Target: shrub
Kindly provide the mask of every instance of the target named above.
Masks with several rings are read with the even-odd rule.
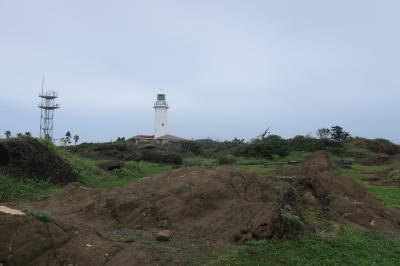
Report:
[[[181,146],[184,152],[192,153],[192,154],[196,155],[200,155],[201,153],[201,144],[199,142],[193,141],[185,141],[181,143]]]
[[[35,217],[44,222],[49,222],[52,218],[50,213],[45,211],[38,210],[31,207],[24,207],[23,210],[27,215],[30,215]]]
[[[140,176],[142,175],[142,171],[138,163],[137,162],[129,161],[124,164],[122,168],[114,170],[115,174],[119,177],[121,178],[128,177],[135,177]]]
[[[39,180],[33,179],[19,179],[3,175],[0,174],[0,202],[2,202],[14,199],[23,198],[30,198],[38,196],[42,196],[50,194],[58,190],[58,187],[46,181]]]
[[[295,215],[288,212],[281,214],[284,223],[285,223],[296,229],[301,230],[304,226],[304,224],[299,217]]]
[[[225,165],[232,164],[236,163],[237,159],[232,155],[224,155],[218,158],[218,164],[221,165]]]
[[[166,219],[161,219],[158,223],[157,228],[162,229],[167,229],[168,227],[168,220]]]
[[[166,163],[177,165],[182,165],[183,163],[183,158],[180,154],[176,153],[171,153],[173,154],[168,154],[164,157],[166,157],[165,160]]]

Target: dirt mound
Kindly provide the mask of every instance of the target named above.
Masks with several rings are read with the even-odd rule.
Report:
[[[338,222],[344,223],[354,227],[360,228],[378,229],[385,232],[400,235],[400,214],[396,211],[386,206],[383,202],[368,192],[361,186],[351,178],[336,174],[329,159],[329,155],[324,152],[319,152],[314,154],[301,165],[288,167],[281,170],[281,174],[286,175],[294,175],[298,177],[300,183],[304,188],[308,188],[315,196],[321,205],[325,207],[327,214],[332,218]]]
[[[322,210],[324,215],[338,222],[347,224],[352,227],[378,229],[385,232],[400,235],[400,215],[380,201],[351,179],[336,174],[327,153],[318,152],[299,165],[286,167],[281,170],[282,175],[298,176],[290,181],[277,181],[272,178],[230,167],[185,167],[132,183],[125,187],[105,190],[88,189],[75,183],[70,184],[53,197],[32,202],[33,208],[48,211],[52,218],[46,223],[29,216],[15,216],[7,214],[0,214],[0,263],[8,265],[107,265],[189,265],[181,260],[193,254],[183,253],[190,248],[195,255],[201,242],[208,248],[218,246],[220,242],[225,243],[241,242],[252,239],[292,237],[303,231],[304,223],[298,210],[302,202]],[[157,248],[154,242],[159,229],[169,229],[170,244],[176,249]],[[130,237],[134,236],[134,241],[130,243],[121,240],[119,228],[130,233]]]
[[[16,177],[23,178],[36,178],[48,181],[57,184],[66,184],[76,180],[76,176],[69,164],[65,162],[65,161],[46,146],[35,139],[11,139],[0,143],[0,172]]]
[[[378,153],[384,154],[391,155],[395,154],[399,152],[399,147],[388,140],[382,139],[376,139],[372,140],[368,139],[356,138],[358,139],[354,139],[351,143],[356,146],[368,149],[369,150]]]
[[[280,174],[287,176],[295,176],[299,178],[304,178],[313,176],[317,176],[324,172],[329,171],[333,171],[334,167],[329,158],[329,154],[323,151],[319,151],[314,153],[302,163],[298,165],[293,165],[280,169]]]
[[[395,168],[389,168],[378,173],[373,176],[368,177],[363,179],[366,181],[370,183],[371,184],[383,186],[396,186],[394,187],[400,186],[400,170]]]
[[[283,218],[284,215],[292,219],[298,218],[296,211],[287,206],[293,203],[290,194],[292,187],[289,183],[276,181],[253,173],[228,167],[205,168],[197,167],[178,169],[133,183],[123,188],[104,190],[88,189],[73,182],[53,197],[30,203],[33,208],[48,211],[52,217],[49,223],[45,223],[33,217],[25,216],[0,215],[0,263],[8,265],[114,265],[189,265],[182,260],[193,254],[187,254],[189,248],[196,257],[201,249],[206,249],[226,243],[254,239],[292,237],[302,231]],[[151,241],[155,241],[159,228],[168,229],[172,234],[172,239],[167,242],[180,247],[173,252],[157,248]],[[150,232],[150,238],[145,242],[135,241],[129,244],[121,242],[118,227],[136,236],[139,231]]]
[[[273,181],[269,178],[262,177],[257,174],[226,167],[214,168],[198,168],[182,168],[174,170],[167,174],[163,174],[133,183],[123,188],[108,190],[92,190],[73,185],[68,186],[65,190],[48,200],[40,202],[37,206],[47,210],[72,222],[78,221],[103,230],[107,230],[119,224],[125,224],[149,229],[156,228],[162,222],[167,223],[170,230],[194,237],[217,239],[227,241],[240,240],[242,235],[247,237],[256,238],[282,237],[294,233],[281,222],[281,209],[285,203],[285,196],[290,188],[290,184]]]
[[[383,156],[377,156],[366,158],[359,158],[354,161],[359,164],[370,165],[381,165],[389,163],[392,156],[385,155]]]
[[[161,261],[167,262],[170,260],[168,254],[156,250],[156,249],[136,243],[127,244],[113,241],[106,241],[93,230],[83,225],[78,227],[65,224],[59,221],[51,221],[47,223],[41,221],[33,217],[27,216],[18,216],[0,213],[0,226],[1,230],[0,239],[0,264],[11,266],[16,265],[155,265]]]

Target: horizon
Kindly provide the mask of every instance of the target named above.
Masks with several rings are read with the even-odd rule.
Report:
[[[377,1],[338,1],[327,3],[309,0],[301,1],[252,1],[245,3],[238,1],[156,1],[146,2],[116,1],[111,4],[105,1],[84,1],[53,2],[49,1],[36,1],[0,2],[0,28],[2,35],[0,46],[0,70],[2,74],[0,106],[0,135],[9,130],[14,134],[30,131],[33,136],[39,136],[40,111],[38,107],[42,76],[46,78],[45,89],[58,91],[61,109],[55,111],[54,138],[59,139],[68,131],[81,137],[80,142],[101,142],[142,134],[154,134],[154,114],[153,105],[160,90],[165,94],[170,107],[168,111],[169,134],[189,139],[231,140],[235,137],[248,140],[257,136],[270,126],[271,133],[286,138],[314,133],[318,129],[340,125],[353,136],[387,139],[395,143],[400,143],[398,119],[400,108],[397,102],[400,96],[398,70],[400,38],[398,26],[400,21],[396,11],[400,9],[400,3],[393,0]]]

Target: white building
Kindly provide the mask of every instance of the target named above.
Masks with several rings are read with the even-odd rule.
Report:
[[[158,94],[156,103],[154,104],[155,114],[155,127],[154,138],[156,139],[160,137],[164,136],[168,134],[168,126],[167,111],[169,107],[166,98],[165,94]]]
[[[166,98],[165,94],[157,94],[157,99],[154,105],[155,113],[155,122],[154,135],[136,135],[128,140],[134,142],[137,144],[139,143],[154,142],[162,144],[169,143],[178,143],[186,140],[182,138],[168,134],[168,126],[167,111],[169,107]]]

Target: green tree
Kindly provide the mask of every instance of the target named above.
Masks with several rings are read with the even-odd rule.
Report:
[[[11,132],[8,130],[6,130],[4,134],[5,134],[5,135],[8,140],[11,136]]]
[[[67,131],[66,135],[65,133],[65,138],[66,144],[71,144],[71,139],[72,135],[70,131]]]
[[[344,131],[342,127],[338,126],[335,126],[330,129],[331,134],[331,139],[335,141],[340,142],[344,141],[350,137],[350,134],[348,132]]]
[[[25,132],[25,136],[29,137],[33,137],[32,136],[31,132]]]
[[[75,146],[76,146],[78,142],[80,137],[78,135],[74,135],[73,140],[74,138]]]
[[[17,133],[17,137],[19,138],[23,136],[23,134],[21,133]]]

